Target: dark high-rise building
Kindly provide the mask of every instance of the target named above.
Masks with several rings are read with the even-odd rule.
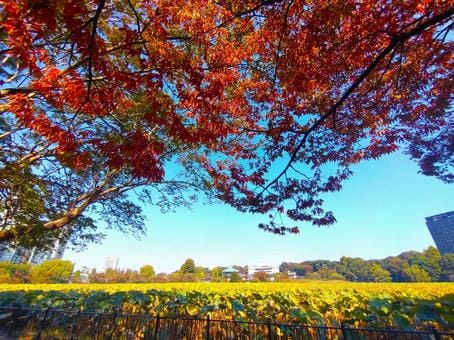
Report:
[[[441,254],[454,253],[454,211],[446,212],[447,213],[439,214],[434,216],[426,217],[426,224],[437,247]]]

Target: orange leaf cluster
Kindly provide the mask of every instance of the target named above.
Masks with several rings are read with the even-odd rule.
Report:
[[[197,0],[191,1],[160,0],[140,1],[97,0],[81,1],[2,0],[0,30],[4,36],[1,53],[17,62],[21,81],[1,82],[5,90],[1,99],[16,118],[44,139],[57,145],[55,152],[75,159],[71,166],[89,167],[93,158],[112,169],[127,169],[133,177],[158,182],[164,179],[166,166],[171,162],[192,162],[220,199],[242,211],[265,213],[274,210],[292,219],[325,226],[335,221],[331,212],[325,212],[320,194],[341,189],[341,182],[351,175],[350,165],[407,147],[407,152],[420,163],[424,171],[453,182],[452,159],[442,148],[435,148],[436,141],[453,123],[450,105],[453,83],[451,30],[454,2],[449,0],[420,1],[270,0],[224,1]],[[272,223],[262,227],[278,233],[299,231],[275,225],[273,215]]]

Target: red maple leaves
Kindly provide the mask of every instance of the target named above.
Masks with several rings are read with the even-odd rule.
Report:
[[[56,145],[55,153],[70,166],[89,167],[93,158],[110,168],[128,168],[131,176],[157,182],[164,178],[166,165],[174,154],[185,155],[184,162],[193,162],[202,176],[206,176],[220,199],[242,211],[265,213],[286,206],[280,213],[292,219],[325,226],[335,221],[332,213],[323,211],[320,194],[340,190],[342,181],[351,175],[349,165],[395,151],[419,134],[434,135],[448,126],[452,84],[452,43],[447,38],[453,13],[453,1],[313,1],[308,3],[303,1],[201,1],[181,2],[170,0],[141,2],[127,1],[37,1],[3,0],[2,5],[1,30],[5,36],[1,54],[16,61],[20,81],[3,81],[2,100],[8,112],[39,136]],[[437,161],[450,162],[450,158],[432,153],[431,169],[440,169],[439,177],[448,178],[446,166],[433,166]],[[298,232],[298,229],[269,224],[261,227],[277,233]],[[419,143],[420,147],[433,148],[432,143]],[[427,171],[428,160],[421,162]],[[425,152],[411,153],[415,158]]]

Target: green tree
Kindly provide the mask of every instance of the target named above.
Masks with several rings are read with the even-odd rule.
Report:
[[[65,260],[54,259],[42,263],[33,267],[31,271],[31,281],[34,283],[63,283],[68,282],[74,267],[74,265],[72,262]]]
[[[153,266],[149,265],[145,265],[141,267],[139,272],[140,276],[143,280],[147,282],[151,282],[154,278],[156,274],[155,273]]]
[[[81,283],[82,281],[81,277],[81,273],[80,270],[78,270],[74,272],[71,276],[71,283]]]
[[[214,282],[222,282],[223,280],[223,276],[222,274],[223,268],[218,266],[219,267],[215,267],[210,271],[211,277],[211,281]]]
[[[430,276],[425,270],[418,266],[418,265],[414,264],[404,269],[403,274],[406,279],[406,281],[413,282],[427,282],[431,281],[431,277]]]
[[[370,268],[370,274],[372,281],[377,282],[391,282],[392,280],[391,274],[390,272],[386,270],[378,264],[377,263],[373,263]]]
[[[279,267],[279,272],[286,273],[291,270],[290,267],[292,265],[286,262],[282,262],[280,266]]]
[[[441,256],[437,248],[431,246],[422,252],[425,258],[425,259],[424,263],[420,266],[430,275],[432,281],[437,281],[440,279],[441,271],[442,271],[440,262]]]
[[[322,280],[345,280],[345,277],[337,272],[336,271],[336,270],[324,267],[325,268],[320,268],[317,272]]]
[[[179,272],[182,274],[194,274],[196,270],[194,260],[189,258],[184,263],[180,268]]]
[[[30,264],[16,264],[9,262],[0,262],[0,283],[26,283],[30,282],[31,266]]]
[[[340,265],[344,268],[345,272],[350,272],[350,277],[355,277],[357,281],[364,282],[371,281],[370,274],[370,264],[366,261],[364,259],[360,258],[341,257],[340,261]]]
[[[454,253],[450,253],[443,255],[440,259],[440,265],[441,269],[440,280],[444,281],[448,281],[450,282],[454,281]]]
[[[230,282],[240,282],[242,281],[240,276],[238,272],[233,272],[230,277]]]
[[[416,265],[422,269],[431,277],[431,281],[437,281],[439,278],[441,273],[440,258],[441,257],[439,251],[434,247],[430,247],[421,253],[416,251],[412,251],[404,252],[398,256],[406,260],[410,266]]]
[[[194,272],[195,280],[197,281],[201,281],[206,280],[209,275],[209,270],[210,269],[199,266],[196,266]]]
[[[320,280],[322,279],[320,274],[317,272],[313,272],[306,274],[304,277],[305,279],[310,280]]]
[[[308,274],[313,272],[313,268],[311,264],[306,263],[302,263],[292,268],[294,269],[290,269],[290,271],[294,271],[297,275],[302,276],[304,276]]]
[[[0,283],[10,283],[10,276],[8,272],[5,268],[0,268]]]
[[[343,273],[343,275],[347,281],[353,281],[353,282],[357,281],[357,278],[352,272],[348,271],[347,272],[346,271],[344,275]]]
[[[287,272],[280,272],[273,275],[274,282],[275,281],[280,282],[284,282],[290,280]]]
[[[170,281],[175,282],[196,282],[197,280],[197,278],[195,274],[193,273],[187,273],[183,274],[178,271],[175,272],[170,274],[169,277]]]
[[[393,256],[386,258],[383,262],[383,267],[390,272],[392,277],[392,281],[396,282],[400,282],[405,281],[405,276],[404,278],[403,272],[404,268],[408,267],[409,265],[407,261],[407,260],[394,256]]]

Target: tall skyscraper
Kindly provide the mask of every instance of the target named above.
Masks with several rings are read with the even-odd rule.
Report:
[[[10,262],[14,254],[14,249],[11,248],[9,244],[4,243],[0,243],[0,262]]]
[[[53,259],[62,259],[67,243],[66,241],[57,240],[52,249],[44,251],[33,248],[16,247],[12,244],[8,242],[0,242],[0,262],[24,263],[39,264],[45,261]],[[12,225],[14,225],[14,218],[9,217],[5,208],[4,210],[0,210],[0,230],[7,229]],[[19,198],[15,197],[11,197],[14,200]],[[4,203],[4,201],[0,201],[0,203]]]
[[[438,249],[442,255],[448,253],[454,253],[454,211],[444,213],[428,217],[426,217],[426,224],[436,245]]]
[[[104,270],[107,271],[107,269],[112,269],[116,270],[118,265],[119,258],[117,257],[107,257],[106,260]]]
[[[62,259],[65,251],[66,250],[67,242],[59,240],[53,250],[52,258],[55,259]]]
[[[34,264],[39,264],[52,258],[52,250],[43,251],[41,250],[34,249],[34,250],[28,261],[29,263]]]
[[[11,246],[12,245],[6,243],[2,243],[1,245],[0,243],[0,262],[24,263],[28,262],[29,259],[32,252],[29,250],[21,247],[15,248]]]
[[[66,242],[57,242],[54,248],[46,251],[36,249],[36,248],[31,249],[27,249],[23,247],[14,247],[8,243],[0,243],[0,262],[24,263],[39,264],[45,261],[53,259],[62,259],[66,246]]]

